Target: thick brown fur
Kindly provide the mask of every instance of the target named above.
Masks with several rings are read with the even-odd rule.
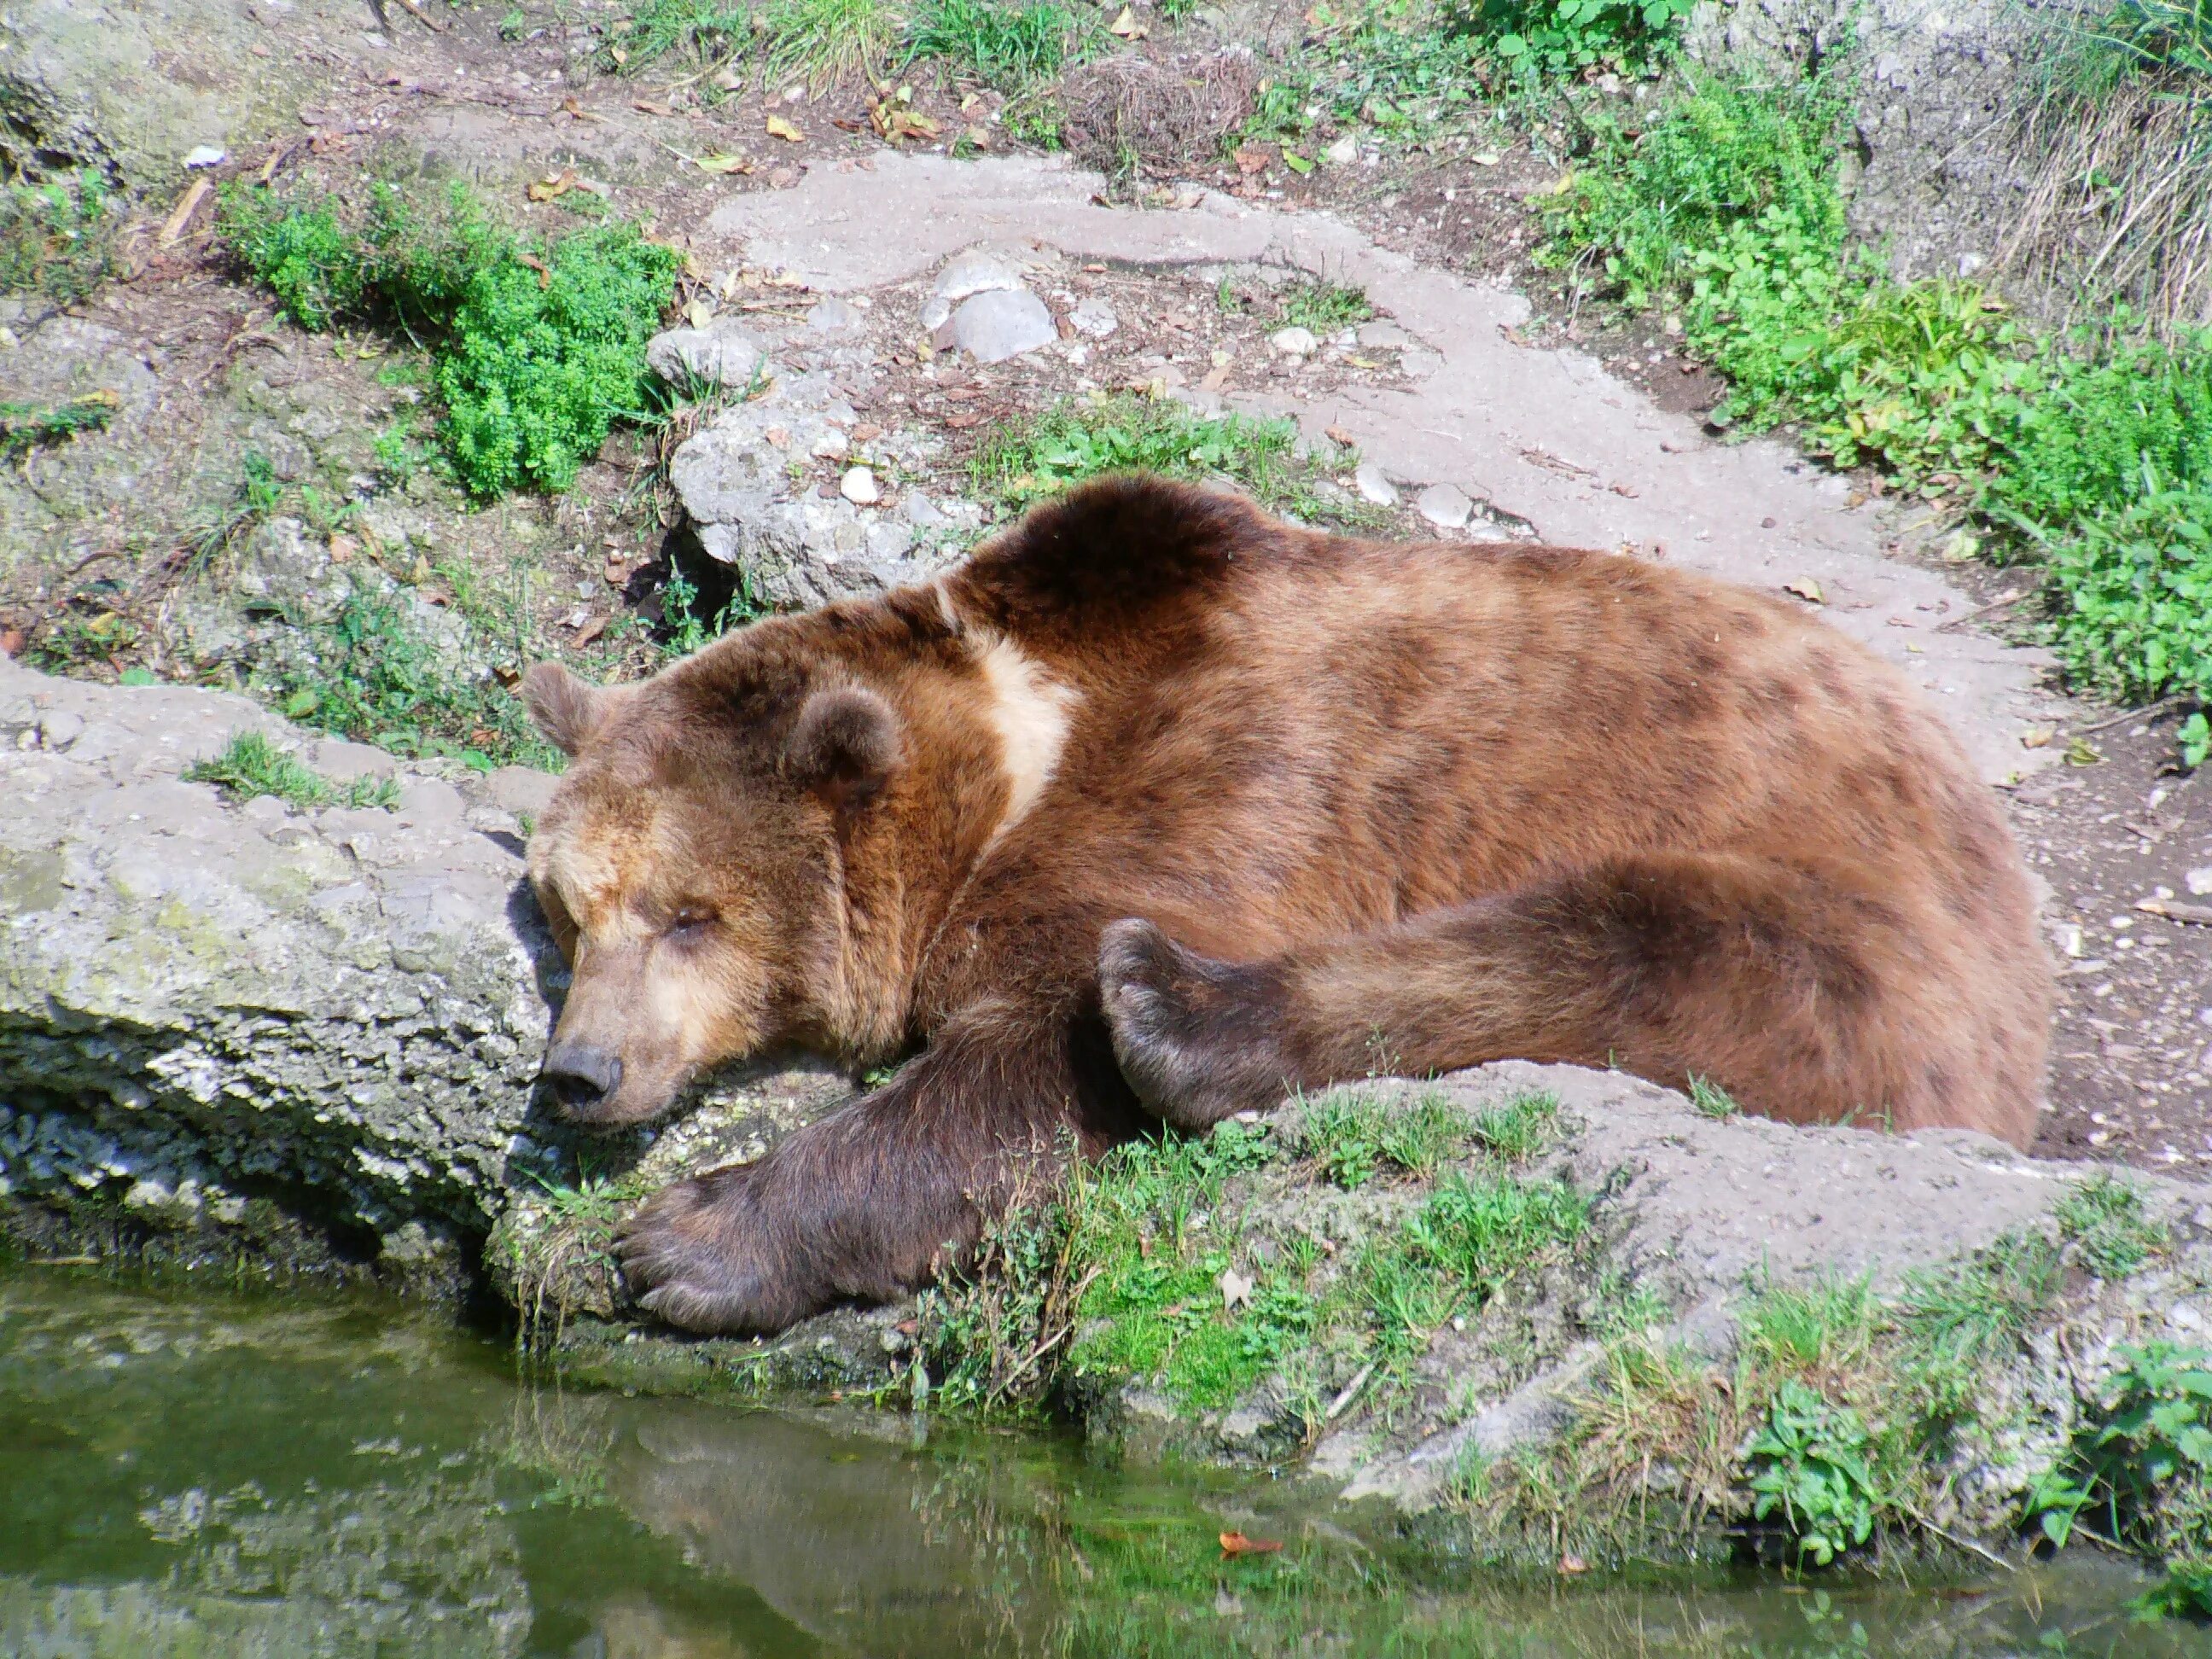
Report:
[[[1377,1072],[1430,1073],[1507,1056],[1618,1066],[1675,1086],[1702,1075],[1754,1111],[1795,1121],[1967,1127],[2025,1145],[2038,1111],[2051,991],[2028,881],[1992,799],[1903,678],[1850,641],[1781,604],[1712,580],[1600,554],[1546,548],[1362,544],[1279,524],[1232,497],[1132,477],[1095,483],[1033,514],[935,584],[750,626],[640,686],[599,693],[552,670],[534,671],[527,694],[576,759],[532,839],[532,875],[576,968],[547,1072],[580,1118],[610,1124],[654,1115],[701,1067],[782,1043],[812,1046],[861,1067],[919,1048],[890,1083],[744,1166],[679,1183],[649,1202],[626,1234],[625,1263],[648,1308],[696,1330],[774,1329],[839,1298],[892,1297],[967,1244],[1019,1161],[1070,1145],[1093,1155],[1156,1118],[1190,1130],[1303,1088]]]

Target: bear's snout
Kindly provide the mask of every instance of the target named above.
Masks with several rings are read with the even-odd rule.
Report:
[[[548,1051],[541,1069],[541,1078],[565,1115],[587,1120],[619,1086],[623,1068],[620,1057],[592,1045],[572,1041],[557,1042]]]

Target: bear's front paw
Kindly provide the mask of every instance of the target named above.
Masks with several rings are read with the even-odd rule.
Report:
[[[787,1239],[776,1228],[754,1168],[738,1165],[673,1183],[647,1201],[625,1224],[615,1245],[625,1277],[640,1305],[662,1321],[685,1330],[710,1334],[775,1334],[826,1305],[826,1298],[810,1294],[799,1280]]]
[[[1112,923],[1102,935],[1099,970],[1102,1000],[1123,1076],[1146,1107],[1175,1128],[1199,1132],[1241,1109],[1272,1109],[1296,1084],[1284,1041],[1280,991],[1269,970],[1215,962],[1176,945],[1151,922],[1131,918]]]

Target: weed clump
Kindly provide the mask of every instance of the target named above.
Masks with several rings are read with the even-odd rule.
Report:
[[[39,184],[20,182],[0,185],[0,293],[35,293],[58,307],[74,303],[92,293],[113,270],[113,238],[118,222],[118,206],[108,184],[96,170],[87,168]]]
[[[428,347],[445,414],[439,437],[455,477],[471,494],[486,497],[520,487],[562,491],[605,441],[613,422],[643,407],[644,346],[672,298],[680,256],[628,225],[597,225],[542,244],[495,227],[458,185],[437,207],[423,209],[388,184],[377,185],[358,213],[334,198],[311,204],[289,203],[264,188],[228,191],[222,198],[222,232],[241,262],[301,326],[323,331],[353,318],[384,321]]]
[[[337,805],[356,808],[387,808],[397,805],[400,787],[390,777],[361,777],[342,782],[327,778],[276,746],[263,733],[250,731],[236,733],[220,754],[195,763],[182,774],[186,781],[212,783],[235,801],[270,795],[306,810]]]
[[[111,422],[120,401],[115,393],[105,391],[58,404],[42,404],[21,402],[0,402],[0,459],[16,460],[33,450],[61,443],[82,432],[104,430]]]
[[[1139,469],[1187,481],[1238,484],[1264,507],[1306,520],[1370,528],[1378,520],[1376,512],[1326,483],[1319,465],[1299,453],[1295,423],[1236,415],[1203,416],[1170,400],[1133,396],[1065,400],[985,441],[970,462],[970,477],[980,494],[1013,512],[1092,477]]]

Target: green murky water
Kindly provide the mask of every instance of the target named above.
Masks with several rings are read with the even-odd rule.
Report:
[[[2093,1559],[1943,1593],[1879,1585],[1791,1594],[1771,1577],[1683,1583],[1511,1583],[1356,1539],[1288,1486],[1109,1468],[1040,1436],[922,1433],[909,1421],[754,1413],[526,1387],[501,1348],[386,1304],[288,1301],[120,1287],[68,1271],[0,1271],[0,1656],[575,1656],[579,1659],[704,1659],[704,1656],[1084,1654],[1620,1655],[2212,1656],[2212,1632],[2128,1622],[2131,1577]],[[1227,1528],[1285,1541],[1281,1553],[1224,1561],[1217,1537]]]

